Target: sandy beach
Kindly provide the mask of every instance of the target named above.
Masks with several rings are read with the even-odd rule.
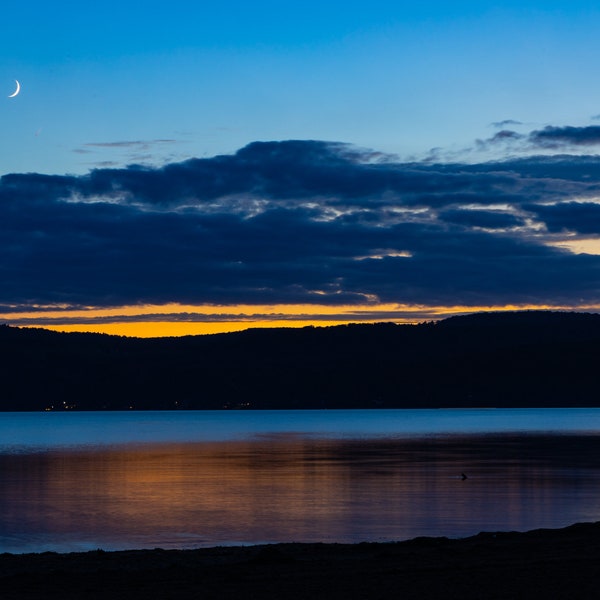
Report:
[[[0,586],[2,599],[105,599],[196,598],[335,599],[370,598],[592,598],[598,595],[598,566],[600,562],[600,523],[587,523],[554,530],[543,529],[522,533],[512,532],[482,533],[465,539],[421,538],[395,543],[327,544],[282,544],[190,550],[138,550],[114,552],[95,551],[80,553],[0,554]]]

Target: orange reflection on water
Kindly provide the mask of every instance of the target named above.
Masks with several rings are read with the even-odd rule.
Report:
[[[467,438],[439,440],[325,441],[288,437],[251,442],[198,443],[0,456],[1,487],[0,492],[0,551],[51,550],[106,548],[211,546],[220,544],[289,541],[328,541],[347,542],[402,539],[423,535],[468,535],[483,530],[525,529],[569,524],[583,513],[597,520],[600,515],[598,478],[576,480],[566,465],[580,460],[580,450],[564,455],[564,445],[552,446],[552,460],[540,450],[542,442],[517,443],[503,437],[496,444]],[[464,481],[459,477],[462,471],[469,475]],[[597,473],[597,463],[590,472]]]

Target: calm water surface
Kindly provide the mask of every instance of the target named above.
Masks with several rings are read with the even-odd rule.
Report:
[[[600,409],[548,409],[544,410],[413,410],[212,412],[53,413],[0,413],[0,552],[59,551],[138,548],[177,548],[287,541],[389,541],[424,535],[466,536],[484,530],[522,530],[600,520]]]

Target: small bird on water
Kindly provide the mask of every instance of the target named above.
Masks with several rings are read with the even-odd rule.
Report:
[[[468,478],[465,473],[461,473],[461,478],[463,481],[467,479]]]

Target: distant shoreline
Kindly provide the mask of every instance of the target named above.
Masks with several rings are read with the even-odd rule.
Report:
[[[250,329],[237,333],[176,338],[124,338],[94,334],[59,333],[47,330],[0,326],[0,377],[2,381],[1,411],[252,409],[452,408],[456,407],[489,408],[598,407],[597,389],[600,340],[600,314],[536,312],[482,313],[411,326],[388,323],[348,325],[322,328]]]
[[[599,522],[577,524],[560,529],[539,529],[523,533],[511,532],[482,533],[463,539],[420,538],[394,543],[327,544],[291,543],[251,546],[221,547],[192,550],[137,550],[112,552],[96,551],[81,553],[0,554],[0,585],[3,600],[40,598],[53,599],[84,598],[88,599],[209,598],[325,599],[382,598],[504,598],[512,597],[577,598],[595,597],[597,593],[597,571],[600,558],[600,526]]]

